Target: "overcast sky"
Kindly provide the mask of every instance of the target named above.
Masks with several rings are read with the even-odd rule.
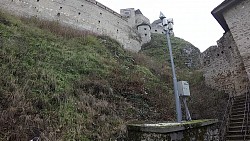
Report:
[[[160,11],[164,13],[167,18],[174,18],[174,30],[175,36],[182,38],[188,41],[197,47],[202,51],[206,50],[209,46],[216,45],[216,41],[222,36],[224,32],[222,28],[213,17],[211,11],[224,0],[96,0],[117,12],[120,13],[120,9],[131,8],[140,9],[144,16],[149,17],[151,24],[154,20],[158,19]]]

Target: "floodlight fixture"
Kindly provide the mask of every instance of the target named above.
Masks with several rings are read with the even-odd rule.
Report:
[[[160,13],[159,19],[160,18],[162,20],[166,18],[164,14],[161,12]]]

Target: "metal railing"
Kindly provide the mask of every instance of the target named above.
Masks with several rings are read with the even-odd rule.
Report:
[[[244,137],[244,141],[246,141],[247,136],[249,132],[249,121],[250,105],[250,96],[249,89],[247,86],[246,91],[245,102],[245,106],[244,115],[241,131]]]
[[[224,114],[223,119],[221,123],[219,133],[220,141],[224,141],[225,140],[225,136],[228,129],[230,117],[232,109],[232,107],[234,100],[234,95],[233,93],[231,97],[229,94],[229,98],[227,103],[226,110]]]

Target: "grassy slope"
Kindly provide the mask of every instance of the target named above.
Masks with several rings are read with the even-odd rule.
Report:
[[[27,140],[39,135],[44,140],[67,140],[71,139],[80,140],[103,140],[123,138],[125,129],[125,124],[134,120],[142,121],[149,120],[174,120],[174,109],[173,96],[170,71],[168,67],[161,62],[155,61],[142,53],[134,54],[126,51],[115,41],[107,37],[98,37],[90,33],[78,31],[65,27],[60,26],[54,22],[41,21],[33,19],[21,19],[0,13],[0,65],[1,63],[0,76],[0,140]],[[199,76],[196,81],[201,81]],[[200,104],[199,100],[195,101]]]
[[[173,52],[174,60],[176,68],[177,80],[184,80],[189,82],[190,86],[191,96],[189,99],[189,107],[191,114],[194,119],[206,118],[217,118],[221,119],[223,115],[224,107],[226,103],[227,96],[225,93],[216,91],[209,88],[205,85],[205,81],[202,73],[199,67],[199,57],[200,53],[199,49],[194,46],[190,43],[184,40],[177,37],[171,37],[172,48]],[[153,34],[151,42],[145,44],[141,51],[141,53],[145,54],[153,59],[170,68],[170,62],[169,53],[165,36],[158,34]],[[189,67],[185,64],[186,60],[192,60],[193,66]]]
[[[117,42],[107,37],[97,37],[85,32],[81,32],[68,28],[62,27],[53,22],[39,21],[32,19],[24,19],[20,20],[14,17],[1,13],[0,31],[0,62],[1,66],[0,73],[0,101],[1,105],[0,110],[2,115],[0,117],[0,139],[5,140],[26,140],[39,135],[44,139],[57,140],[61,139],[65,140],[69,139],[86,140],[117,138],[122,135],[121,131],[124,131],[124,123],[131,120],[141,120],[174,119],[172,102],[166,102],[156,97],[162,97],[167,100],[173,98],[164,96],[164,92],[169,90],[167,86],[163,86],[164,82],[156,75],[151,72],[152,71],[161,75],[161,68],[153,64],[150,68],[148,63],[156,64],[144,55],[137,56],[122,49]],[[161,106],[167,107],[163,111]]]

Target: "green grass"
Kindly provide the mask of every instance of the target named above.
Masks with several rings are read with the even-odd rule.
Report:
[[[165,44],[164,38],[160,35],[154,35],[152,42],[147,45],[140,53],[132,53],[123,49],[117,41],[105,36],[98,36],[89,32],[76,30],[69,27],[62,26],[56,22],[45,21],[33,18],[28,19],[12,16],[6,13],[0,12],[0,62],[1,66],[0,73],[0,140],[29,140],[38,135],[43,140],[114,140],[118,138],[123,139],[125,134],[125,130],[124,125],[130,121],[165,120],[174,120],[175,118],[172,85],[172,81],[170,68],[166,65],[163,52]],[[182,73],[177,69],[179,77],[190,79],[190,77],[196,85],[203,81],[202,73],[187,69],[183,64],[183,56],[180,52],[182,48],[191,45],[184,40],[177,38],[172,38],[172,43],[174,47],[174,55],[176,56],[177,66],[185,68]],[[197,103],[200,99],[195,99]]]

